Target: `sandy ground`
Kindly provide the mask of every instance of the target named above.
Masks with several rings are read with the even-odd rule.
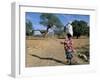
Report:
[[[55,66],[62,65],[66,65],[66,61],[65,57],[64,48],[62,44],[60,44],[60,41],[64,41],[64,39],[56,39],[44,38],[46,39],[42,38],[44,39],[40,38],[42,39],[27,39],[26,42],[26,67],[34,67],[39,66],[37,67],[42,66]],[[80,39],[76,39],[72,40],[74,41],[74,48],[76,49],[84,46],[88,44],[89,42],[89,40],[85,38],[86,39],[82,38]],[[80,59],[76,56],[76,57],[73,58],[73,62],[78,61],[80,65],[81,64],[85,64],[85,62]],[[74,55],[75,57],[75,54]]]

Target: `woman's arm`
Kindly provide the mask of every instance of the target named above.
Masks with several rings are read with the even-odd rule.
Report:
[[[59,43],[63,44],[67,44],[67,42],[66,41],[62,41]]]
[[[59,43],[64,44],[64,42],[62,41]]]

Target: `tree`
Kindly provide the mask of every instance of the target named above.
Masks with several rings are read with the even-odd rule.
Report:
[[[77,39],[82,35],[89,35],[89,27],[87,23],[88,22],[82,21],[78,21],[76,20],[72,22],[73,29],[74,35],[75,37],[76,35]]]
[[[29,36],[33,34],[32,23],[30,20],[26,20],[26,35]]]
[[[57,28],[61,28],[63,25],[59,18],[55,15],[54,14],[46,13],[42,13],[40,16],[41,19],[40,24],[45,25],[43,26],[47,26],[47,29],[52,27],[54,24]]]
[[[89,37],[90,36],[89,31],[90,30],[89,26],[87,27],[86,27],[85,31],[85,35]]]
[[[54,26],[52,25],[55,25],[57,30],[60,31],[63,26],[62,22],[60,20],[56,15],[48,13],[42,13],[40,16],[41,22],[40,20],[40,24],[41,24],[47,27],[44,37],[45,37],[49,29],[50,28]]]

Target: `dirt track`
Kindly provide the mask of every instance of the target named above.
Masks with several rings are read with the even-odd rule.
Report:
[[[66,61],[64,51],[63,45],[59,43],[61,42],[59,41],[63,41],[63,39],[52,39],[48,38],[50,39],[27,39],[26,42],[26,67],[30,67],[43,66],[55,66],[62,65],[66,65]],[[76,49],[84,46],[88,44],[89,44],[89,40],[87,39],[74,39],[74,48]],[[81,62],[79,63],[81,64],[85,64],[82,60],[76,57],[74,59]]]

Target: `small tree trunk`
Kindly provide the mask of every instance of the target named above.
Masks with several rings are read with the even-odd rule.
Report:
[[[79,38],[78,34],[77,36],[77,40]]]

